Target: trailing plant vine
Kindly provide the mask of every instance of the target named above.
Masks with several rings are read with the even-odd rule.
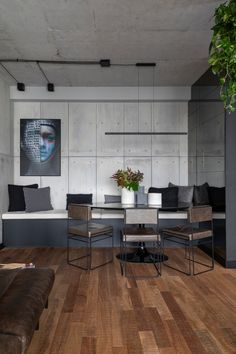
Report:
[[[236,0],[230,0],[216,8],[214,16],[215,20],[215,24],[212,29],[213,33],[209,50],[209,64],[211,65],[213,73],[218,76],[221,88],[220,95],[221,98],[224,102],[225,109],[232,113],[235,109],[236,95]]]

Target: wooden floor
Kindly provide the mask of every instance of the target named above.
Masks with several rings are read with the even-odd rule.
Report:
[[[122,277],[120,273],[119,261],[115,259],[114,263],[88,273],[66,264],[66,256],[65,249],[48,249],[4,249],[0,251],[0,263],[13,262],[32,262],[39,266],[48,266],[54,269],[56,273],[55,283],[49,299],[49,308],[43,311],[40,321],[40,330],[36,331],[27,354],[88,354],[92,353],[107,354],[127,354],[156,353],[167,354],[178,353],[183,354],[187,353],[202,354],[236,353],[236,270],[226,269],[217,264],[214,271],[194,277],[185,276],[164,266],[162,277],[154,279],[133,281]],[[181,265],[182,250],[172,249],[167,252],[174,263]],[[134,272],[149,272],[154,270],[153,265],[145,265],[133,264],[130,270]]]

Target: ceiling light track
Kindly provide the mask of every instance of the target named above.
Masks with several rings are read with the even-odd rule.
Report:
[[[17,79],[13,76],[3,63],[36,63],[40,71],[47,82],[47,90],[50,92],[54,92],[54,84],[49,81],[41,65],[39,64],[49,64],[78,65],[100,65],[103,69],[103,67],[107,68],[111,66],[111,64],[110,59],[102,59],[98,61],[82,61],[60,60],[44,60],[22,59],[8,59],[4,58],[6,59],[0,59],[0,64],[5,71],[16,81],[17,85],[17,89],[20,91],[25,91],[25,84],[23,83],[19,83]]]
[[[109,67],[111,66],[110,59],[102,59],[98,61],[82,61],[62,60],[43,60],[23,59],[0,59],[1,64],[2,63],[6,62],[5,63],[9,62],[10,63],[31,63],[50,64],[59,64],[78,65],[99,65],[102,67]]]
[[[0,59],[0,64],[5,71],[16,81],[17,85],[17,89],[20,91],[25,91],[25,84],[23,83],[18,82],[18,81],[10,72],[3,63],[36,63],[40,71],[47,82],[47,87],[48,91],[53,92],[54,90],[54,84],[50,82],[48,78],[45,73],[45,72],[40,64],[51,64],[72,65],[99,65],[103,68],[107,68],[111,66],[111,65],[118,66],[118,65],[123,66],[149,67],[155,67],[157,63],[138,62],[140,63],[130,64],[111,64],[111,63],[110,59],[101,59],[98,61],[73,60],[44,60],[24,59],[15,58],[17,59],[11,59],[3,58],[5,59]]]

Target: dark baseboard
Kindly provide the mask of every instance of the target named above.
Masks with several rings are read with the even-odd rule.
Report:
[[[216,261],[223,266],[226,267],[226,260],[221,256],[215,252],[214,255],[214,257],[215,261]],[[204,245],[199,245],[198,247],[208,255],[211,256],[211,249],[208,247]]]
[[[231,260],[233,261],[226,261],[225,267],[228,268],[236,268],[236,260]]]
[[[220,264],[226,268],[232,268],[232,269],[236,268],[236,260],[227,261],[227,260],[215,252],[214,257],[215,260]],[[203,251],[210,256],[211,256],[211,249],[203,245],[200,245],[199,248]]]

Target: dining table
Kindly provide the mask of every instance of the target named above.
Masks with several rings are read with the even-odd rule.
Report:
[[[98,202],[96,203],[90,204],[91,209],[95,209],[119,211],[123,211],[130,208],[144,209],[158,209],[159,212],[175,212],[177,213],[182,211],[186,211],[189,207],[189,205],[185,203],[181,203],[177,205],[169,204],[164,205],[146,204],[133,204],[111,203],[106,203]],[[135,251],[133,252],[128,252],[125,257],[126,261],[130,262],[139,263],[153,263],[153,259],[160,261],[164,261],[168,259],[168,256],[162,253],[154,254],[146,248],[145,242],[139,242]],[[120,252],[116,256],[119,260],[123,256]],[[145,227],[145,225],[139,225],[139,227]]]

